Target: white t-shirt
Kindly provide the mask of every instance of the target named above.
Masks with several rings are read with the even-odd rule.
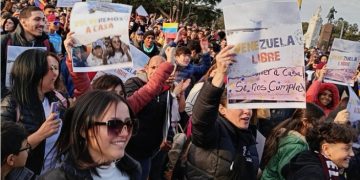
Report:
[[[91,174],[93,180],[105,180],[103,179],[110,180],[128,180],[130,179],[128,175],[127,174],[120,171],[116,166],[114,162],[113,162],[108,166],[103,166],[96,168],[97,172],[99,173],[100,177],[92,173]]]
[[[115,52],[115,55],[109,58],[108,61],[109,64],[114,64],[122,62],[128,62],[128,58],[125,52],[123,55],[121,52]]]
[[[51,151],[55,143],[59,136],[62,123],[60,125],[59,131],[46,139],[45,149],[44,160],[44,164],[42,169],[41,174],[47,171],[56,167],[56,160],[54,159],[55,153],[56,155],[56,150]],[[43,103],[42,103],[46,119],[49,116],[50,112],[51,111],[49,102],[47,98],[45,96]],[[49,153],[50,151],[50,155]]]
[[[103,65],[103,60],[95,56],[91,53],[90,54],[87,59],[87,62],[88,66],[93,67],[91,66],[96,66]]]

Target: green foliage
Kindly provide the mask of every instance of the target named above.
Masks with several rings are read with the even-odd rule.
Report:
[[[351,24],[342,18],[340,18],[334,22],[334,26],[333,31],[331,42],[332,42],[334,38],[339,38],[340,36],[342,25],[343,27],[343,32],[342,39],[344,39],[354,41],[359,41],[360,39],[360,34],[358,24],[354,23],[355,24]]]
[[[214,23],[218,24],[217,21],[222,14],[221,10],[215,8],[216,5],[222,1],[220,0],[150,0],[113,0],[113,2],[118,3],[122,3],[132,5],[134,12],[137,7],[141,5],[145,8],[148,13],[157,13],[157,15],[162,15],[163,17],[176,19],[177,22],[181,21],[182,22],[186,21],[187,22],[194,22],[201,26],[206,26],[213,25]]]

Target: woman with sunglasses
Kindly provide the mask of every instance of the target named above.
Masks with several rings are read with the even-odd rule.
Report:
[[[27,140],[33,149],[27,161],[26,167],[32,170],[37,175],[55,166],[53,159],[53,154],[50,150],[54,144],[60,132],[62,113],[69,102],[58,92],[54,90],[59,88],[60,81],[59,74],[59,58],[53,53],[39,49],[31,49],[25,51],[16,58],[11,71],[10,78],[11,91],[1,102],[1,119],[4,121],[11,121],[23,124],[29,134]],[[59,112],[55,113],[51,111],[51,103],[59,101]]]
[[[61,166],[46,173],[39,178],[45,180],[49,179],[53,180],[76,179],[135,179],[136,175],[141,174],[141,169],[138,163],[125,153],[125,148],[134,131],[135,123],[134,116],[125,99],[115,93],[107,91],[96,90],[86,93],[78,99],[75,105],[66,112],[64,120],[64,126],[55,147],[57,151],[57,159],[63,162]]]
[[[1,180],[13,180],[17,179],[28,180],[33,176],[33,172],[26,168],[24,168],[31,146],[27,142],[27,136],[25,128],[19,124],[14,122],[8,121],[2,121],[1,124]]]

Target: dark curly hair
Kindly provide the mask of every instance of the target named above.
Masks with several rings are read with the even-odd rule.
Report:
[[[352,142],[356,137],[355,135],[355,131],[350,127],[346,125],[339,124],[333,123],[326,123],[318,127],[316,127],[309,131],[310,132],[306,135],[306,139],[308,143],[311,150],[320,152],[321,145],[326,142],[327,143],[343,143],[347,144]]]

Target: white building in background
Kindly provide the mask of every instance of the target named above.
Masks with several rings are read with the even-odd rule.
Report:
[[[318,41],[320,32],[322,25],[321,10],[322,10],[320,5],[309,21],[308,29],[307,30],[304,36],[305,43],[305,47],[309,48],[310,47],[316,46]]]

